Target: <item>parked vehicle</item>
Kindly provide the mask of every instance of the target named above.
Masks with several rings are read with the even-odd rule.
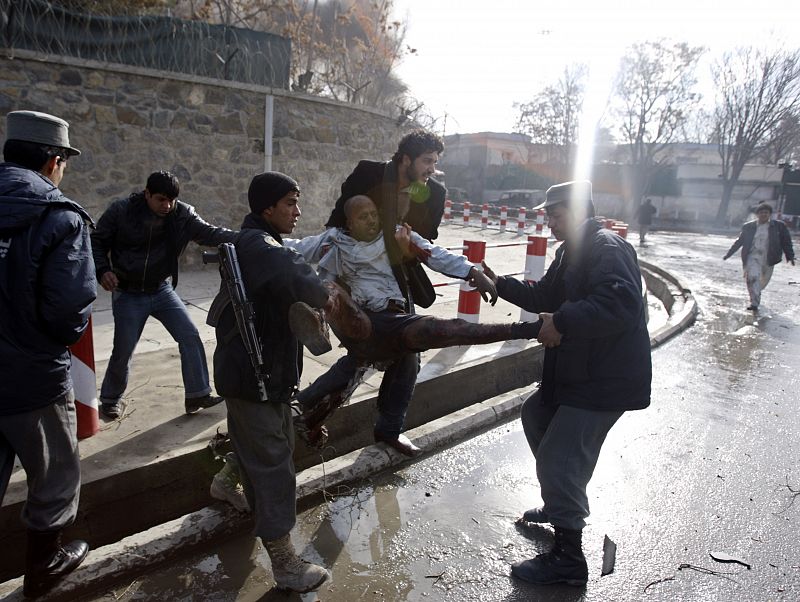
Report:
[[[447,189],[448,197],[452,202],[457,203],[462,203],[465,201],[469,201],[468,195],[465,189],[457,187],[448,187]]]
[[[490,201],[491,204],[496,206],[519,207],[524,207],[528,209],[540,204],[544,201],[545,195],[545,190],[529,189],[517,189],[515,190],[509,190],[502,192],[498,199]]]

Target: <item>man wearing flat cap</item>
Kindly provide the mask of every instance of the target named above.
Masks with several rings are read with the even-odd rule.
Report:
[[[220,403],[223,398],[212,395],[204,347],[200,336],[175,288],[178,282],[178,259],[190,241],[208,247],[234,240],[235,232],[209,224],[198,215],[192,206],[178,199],[180,185],[177,177],[164,170],[149,175],[144,191],[135,191],[128,197],[114,201],[98,220],[97,228],[91,236],[97,279],[104,289],[113,293],[114,338],[112,351],[100,391],[101,411],[107,418],[118,419],[123,413],[122,396],[127,386],[131,359],[146,322],[151,315],[160,321],[178,343],[185,400],[185,414],[192,414]]]
[[[524,523],[551,523],[556,533],[552,551],[512,565],[512,576],[537,584],[565,583],[582,586],[588,579],[587,565],[582,551],[581,534],[590,510],[586,490],[607,433],[625,411],[646,408],[650,403],[651,358],[640,273],[634,248],[611,230],[603,229],[594,218],[591,183],[585,180],[562,183],[547,190],[545,203],[550,230],[558,241],[563,241],[545,275],[539,282],[525,282],[509,277],[498,277],[486,266],[485,273],[496,282],[499,296],[531,312],[538,312],[543,323],[538,340],[546,347],[540,388],[522,405],[521,417],[524,431],[535,459],[543,506],[526,511],[519,520]]]
[[[292,233],[301,214],[299,206],[300,189],[296,181],[281,172],[265,172],[254,177],[247,192],[251,213],[246,215],[234,244],[248,297],[253,306],[255,325],[261,347],[268,400],[262,402],[256,376],[239,330],[227,288],[223,285],[209,311],[208,324],[215,327],[217,344],[214,356],[214,374],[217,390],[226,398],[229,433],[238,463],[247,503],[253,510],[256,536],[260,537],[270,557],[273,575],[278,588],[302,593],[317,590],[330,576],[323,567],[305,561],[296,554],[289,535],[296,522],[295,468],[293,463],[294,431],[289,401],[297,388],[302,368],[302,348],[290,326],[289,307],[299,301],[319,310],[329,304],[329,290],[300,254],[283,246],[282,236]]]
[[[66,197],[58,188],[70,157],[81,154],[69,144],[67,121],[51,115],[33,111],[15,111],[8,114],[4,154],[5,162],[0,165],[0,502],[4,496],[17,455],[27,475],[28,495],[22,514],[28,536],[23,592],[25,596],[39,596],[53,587],[59,579],[76,568],[85,558],[89,548],[83,540],[61,544],[61,531],[74,521],[79,503],[80,469],[76,435],[76,418],[68,346],[77,343],[87,326],[96,292],[88,229],[92,219],[79,205]]]

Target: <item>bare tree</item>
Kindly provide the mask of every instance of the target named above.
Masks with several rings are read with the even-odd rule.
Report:
[[[622,59],[615,85],[615,94],[618,104],[613,113],[619,121],[619,128],[627,148],[631,171],[629,199],[637,207],[647,192],[651,180],[668,158],[667,148],[680,135],[690,113],[699,99],[699,95],[693,91],[696,82],[695,71],[697,62],[704,51],[703,47],[692,47],[683,42],[673,43],[664,39],[634,44]],[[633,207],[628,207],[628,214],[632,211]]]
[[[406,23],[399,21],[390,21],[391,1],[371,2],[361,0],[344,3],[334,0],[320,7],[320,25],[324,42],[317,47],[320,58],[315,71],[318,75],[319,93],[357,104],[365,104],[394,112],[395,106],[403,97],[407,87],[393,73],[394,68],[405,54],[416,52],[405,45]]]
[[[710,144],[714,142],[713,114],[711,113],[710,108],[699,107],[687,115],[687,118],[681,127],[679,137],[684,142],[696,144]]]
[[[546,87],[534,97],[532,101],[525,103],[515,103],[514,107],[519,110],[515,131],[529,135],[533,143],[546,145],[550,148],[552,159],[559,165],[562,178],[567,174],[573,159],[578,132],[579,121],[584,97],[584,83],[587,68],[583,65],[578,64],[567,67],[557,82]]]
[[[717,221],[723,223],[726,219],[732,192],[746,163],[755,157],[771,142],[781,123],[791,118],[800,106],[800,51],[768,51],[752,47],[746,47],[727,53],[711,67],[717,95],[714,118],[716,138],[722,163],[723,192],[717,215]]]
[[[800,158],[800,111],[795,111],[780,120],[768,135],[766,144],[759,156],[765,164],[777,165],[782,163],[793,164]]]
[[[275,33],[289,37],[292,41],[291,79],[293,89],[315,95],[322,95],[346,102],[371,106],[397,114],[397,103],[404,103],[406,86],[393,72],[402,57],[417,52],[405,43],[406,22],[389,19],[392,12],[392,0],[176,0],[175,13],[185,17]],[[120,2],[151,1],[158,0],[115,0]]]

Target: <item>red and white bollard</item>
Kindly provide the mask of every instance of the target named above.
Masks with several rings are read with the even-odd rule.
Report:
[[[518,217],[517,234],[522,236],[525,232],[526,222],[526,209],[522,206],[519,210]]]
[[[481,223],[481,229],[488,229],[488,221],[489,207],[487,203],[482,204]]]
[[[501,206],[500,211],[500,231],[505,233],[507,224],[507,206]]]
[[[460,286],[457,317],[464,320],[475,323],[479,323],[481,296],[478,290],[471,287],[465,280]],[[465,249],[463,253],[469,261],[475,264],[476,268],[481,269],[481,264],[485,257],[486,241],[464,241],[464,245]]]
[[[463,224],[464,226],[468,226],[470,221],[470,203],[466,200],[463,204]]]
[[[445,200],[444,215],[444,222],[447,224],[451,223],[452,219],[452,202],[449,198]]]
[[[540,235],[528,236],[528,241],[524,275],[524,279],[529,282],[536,282],[542,278],[544,274],[545,262],[547,246],[547,238]],[[530,322],[538,320],[538,315],[523,309],[520,314],[520,321]]]
[[[70,371],[74,389],[77,424],[77,438],[82,439],[90,437],[99,432],[98,400],[96,394],[97,388],[93,346],[92,322],[91,315],[87,327],[80,339],[73,345],[69,347],[71,354],[71,364]]]
[[[616,222],[611,228],[613,232],[614,232],[624,239],[627,239],[628,224],[623,222]]]
[[[609,218],[605,218],[604,223],[604,227],[607,229],[612,229],[616,220]]]
[[[544,209],[538,209],[536,215],[536,223],[535,236],[543,236],[543,230],[545,219],[546,213]]]

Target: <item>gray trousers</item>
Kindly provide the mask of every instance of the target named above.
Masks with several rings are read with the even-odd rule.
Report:
[[[71,391],[60,401],[36,410],[0,417],[0,503],[4,497],[13,469],[15,455],[19,457],[27,478],[28,495],[20,517],[28,529],[39,531],[50,531],[62,529],[72,524],[76,516],[79,501],[80,481],[80,464],[76,433],[76,414],[74,402],[74,395]]]
[[[774,267],[767,264],[765,259],[760,260],[750,257],[747,263],[744,267],[744,275],[750,300],[751,306],[759,307],[761,300],[761,294],[763,290],[769,282],[773,273]]]
[[[296,521],[296,482],[293,458],[294,444],[294,431],[290,408],[287,404],[271,402],[254,402],[226,397],[228,415],[228,430],[234,450],[238,459],[243,486],[247,500],[254,512],[255,524],[255,534],[265,542],[277,539],[290,532]]]
[[[622,415],[623,411],[601,411],[581,409],[562,405],[541,405],[541,395],[538,390],[523,405],[521,418],[525,434],[536,461],[536,470],[541,489],[545,512],[554,526],[578,531],[585,527],[585,518],[589,516],[589,504],[586,489],[595,468],[602,445],[610,429]]]

